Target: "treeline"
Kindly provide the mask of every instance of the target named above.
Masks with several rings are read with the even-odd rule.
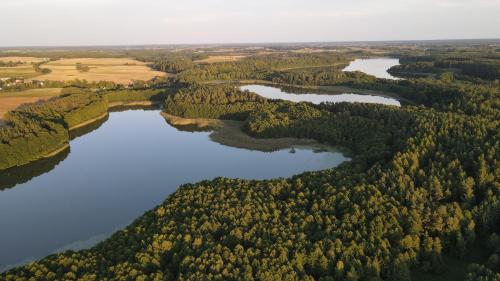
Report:
[[[51,70],[47,68],[43,68],[41,67],[45,62],[44,60],[43,62],[35,63],[32,64],[34,70],[38,73],[43,74],[47,74],[51,73]]]
[[[221,85],[195,85],[179,90],[175,95],[169,96],[165,101],[164,110],[169,113],[178,116],[186,118],[205,118],[226,119],[245,120],[250,112],[255,110],[265,103],[266,99],[248,91],[242,91],[232,86],[223,84]]]
[[[170,73],[174,73],[176,74],[181,72],[187,69],[194,67],[195,63],[190,58],[184,57],[161,57],[159,58],[155,58],[154,62],[152,66],[156,70],[165,72]]]
[[[65,96],[43,104],[32,104],[6,114],[5,120],[5,126],[0,127],[0,160],[0,170],[6,169],[12,167],[26,164],[43,157],[64,147],[69,141],[68,129],[88,120],[95,118],[107,112],[107,100],[96,94],[75,94]]]
[[[391,68],[389,72],[397,75],[413,77],[415,74],[436,73],[440,73],[449,71],[454,72],[459,77],[465,76],[464,79],[467,79],[467,76],[488,80],[496,80],[500,79],[500,55],[498,51],[494,50],[494,46],[489,48],[471,48],[451,50],[445,48],[429,49],[426,53],[401,55],[400,60],[402,65]]]
[[[376,82],[377,79],[373,76],[365,74],[361,72],[346,72],[338,70],[330,70],[326,71],[322,70],[295,70],[291,71],[278,71],[270,73],[264,79],[276,83],[284,84],[316,86],[341,85],[349,83],[353,81],[364,83],[371,83]]]
[[[291,71],[274,72],[265,79],[280,84],[319,86],[346,86],[359,89],[375,90],[395,93],[407,100],[443,111],[458,111],[469,115],[482,113],[498,115],[498,109],[500,105],[500,85],[493,83],[471,83],[460,81],[455,81],[453,73],[442,73],[436,79],[426,78],[402,80],[396,80],[378,79],[372,76],[359,72],[326,71],[320,70],[297,70]]]
[[[69,143],[69,131],[83,123],[102,117],[108,112],[109,102],[114,103],[119,102],[124,103],[144,101],[154,101],[161,102],[170,93],[168,89],[162,90],[135,91],[133,90],[109,91],[94,93],[85,88],[72,87],[63,89],[60,97],[41,104],[30,104],[14,111],[8,112],[4,120],[5,126],[0,126],[0,170],[30,163],[62,148]]]
[[[197,65],[180,73],[178,77],[179,81],[188,83],[200,81],[221,80],[254,79],[265,79],[268,74],[276,70],[281,70],[295,68],[304,68],[316,66],[338,65],[347,64],[350,59],[341,54],[327,54],[323,53],[313,54],[294,54],[288,53],[285,55],[266,55],[247,57],[235,62],[227,62]]]
[[[19,61],[1,61],[0,59],[0,67],[14,67],[24,64],[23,62]]]
[[[172,94],[173,90],[166,88],[168,89],[162,89],[134,90],[121,90],[107,91],[105,94],[110,104],[117,103],[126,103],[147,101],[156,102],[160,102],[165,100],[166,96]]]

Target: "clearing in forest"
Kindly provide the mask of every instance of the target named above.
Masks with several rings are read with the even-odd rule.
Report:
[[[207,58],[200,60],[194,62],[201,63],[211,63],[226,62],[230,62],[237,61],[241,59],[247,57],[243,55],[228,55],[224,56],[222,55],[220,56],[210,56]]]

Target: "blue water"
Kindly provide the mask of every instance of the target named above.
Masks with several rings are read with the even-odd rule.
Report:
[[[393,98],[364,94],[342,93],[344,94],[328,94],[306,93],[300,93],[296,94],[287,92],[279,88],[260,85],[246,85],[239,87],[243,90],[248,90],[270,99],[278,99],[287,100],[295,102],[310,102],[316,104],[323,102],[334,102],[332,103],[345,102],[373,103],[389,105],[401,106],[401,103],[397,100]]]
[[[0,270],[67,249],[78,249],[90,247],[131,222],[160,203],[183,183],[191,183],[220,176],[236,178],[259,179],[286,177],[306,171],[335,167],[347,159],[343,154],[333,151],[315,153],[312,148],[295,148],[295,153],[290,153],[289,149],[269,153],[228,147],[209,140],[209,132],[188,132],[180,131],[167,124],[157,110],[149,111],[135,110],[111,113],[109,119],[97,130],[71,141],[70,153],[50,171],[0,192]]]
[[[400,79],[391,75],[387,70],[394,66],[399,65],[399,59],[393,58],[385,58],[377,58],[357,59],[351,62],[347,67],[342,70],[345,71],[358,71],[363,72],[367,74],[372,75],[378,78],[382,78],[395,80]]]

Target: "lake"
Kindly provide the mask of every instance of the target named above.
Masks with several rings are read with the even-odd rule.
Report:
[[[399,65],[399,59],[393,58],[368,58],[366,59],[357,59],[351,62],[347,67],[342,70],[345,71],[360,71],[370,75],[372,75],[378,78],[392,79],[395,80],[400,79],[393,76],[386,71],[394,66]]]
[[[183,183],[191,183],[220,176],[249,179],[263,179],[286,177],[306,171],[319,170],[334,167],[349,159],[341,153],[333,150],[319,152],[312,147],[295,147],[292,154],[290,148],[271,153],[230,147],[211,141],[208,132],[188,132],[179,130],[167,124],[158,110],[131,110],[111,113],[107,121],[94,126],[93,130],[72,140],[70,149],[52,158],[38,161],[32,165],[0,172],[0,254],[0,271],[64,250],[88,248],[108,237],[160,203]]]
[[[366,94],[342,93],[343,94],[325,94],[313,93],[313,91],[302,93],[292,93],[276,87],[257,85],[245,85],[240,87],[243,90],[254,92],[266,98],[273,99],[279,99],[297,102],[310,102],[316,104],[323,102],[332,102],[336,103],[341,102],[349,102],[372,103],[383,104],[388,105],[401,106],[401,103],[397,100],[393,98]]]

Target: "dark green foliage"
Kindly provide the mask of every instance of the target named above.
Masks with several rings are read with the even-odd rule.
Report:
[[[88,72],[90,71],[90,67],[86,65],[82,65],[84,64],[78,62],[77,64],[76,62],[76,69],[80,72]]]
[[[248,116],[249,112],[252,111],[266,103],[266,99],[247,91],[242,91],[230,85],[194,85],[186,89],[182,89],[174,95],[166,98],[165,105],[165,111],[174,115],[186,118],[211,118],[226,119],[245,120]]]
[[[64,147],[69,141],[68,129],[82,123],[107,113],[107,100],[96,94],[75,94],[73,95],[68,95],[40,105],[34,104],[8,113],[5,119],[6,125],[0,128],[0,161],[0,170],[29,163]]]
[[[169,73],[179,73],[187,69],[191,68],[195,65],[191,59],[183,57],[168,57],[166,58],[156,58],[152,67],[157,70]]]
[[[460,48],[455,49],[439,48],[426,50],[426,52],[422,54],[402,55],[400,61],[402,65],[391,68],[390,72],[396,75],[400,75],[404,77],[425,76],[426,74],[439,73],[450,71],[455,73],[459,77],[468,80],[471,78],[476,78],[488,80],[496,80],[500,79],[500,55],[493,45],[492,47]]]
[[[321,53],[319,54],[297,54],[275,55],[259,56],[249,57],[236,62],[231,62],[217,63],[205,65],[198,65],[180,73],[178,79],[182,82],[191,82],[200,81],[221,80],[252,79],[265,79],[272,71],[296,68],[305,68],[313,66],[342,65],[347,64],[348,60],[343,54],[329,54]]]
[[[0,67],[14,67],[24,64],[23,62],[19,61],[0,61]]]
[[[110,104],[117,103],[124,103],[144,101],[151,101],[156,102],[163,101],[167,95],[169,95],[171,91],[167,89],[162,90],[124,90],[112,91],[106,92],[105,96],[106,96]]]
[[[52,157],[41,159],[37,161],[19,167],[15,167],[8,169],[4,170],[0,170],[0,190],[11,188],[18,184],[27,182],[34,178],[39,176],[52,170],[62,161],[69,155],[70,150],[69,148]]]
[[[47,68],[43,68],[40,66],[46,62],[41,62],[39,63],[34,63],[32,64],[35,71],[41,74],[47,74],[51,73],[51,70]]]
[[[465,281],[500,281],[500,273],[496,273],[493,271],[483,266],[479,265],[474,265],[470,267],[469,272],[466,277]]]

